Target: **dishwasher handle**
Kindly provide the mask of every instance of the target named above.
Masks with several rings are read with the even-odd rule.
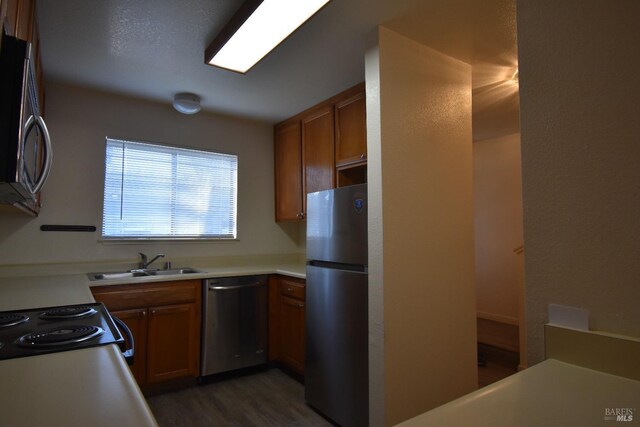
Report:
[[[208,288],[209,291],[228,290],[232,290],[243,289],[253,287],[265,286],[267,284],[259,282],[255,282],[257,283],[252,283],[239,285],[229,286],[221,286],[209,285]]]

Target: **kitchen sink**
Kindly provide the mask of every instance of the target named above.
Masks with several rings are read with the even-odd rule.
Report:
[[[93,281],[96,280],[101,280],[120,279],[138,277],[144,277],[149,275],[144,272],[114,272],[110,273],[92,273],[88,274],[89,279]]]
[[[178,269],[157,270],[153,269],[143,269],[131,270],[123,272],[88,273],[87,275],[90,281],[92,281],[122,279],[142,277],[180,275],[201,273],[203,271],[192,268],[182,268]]]

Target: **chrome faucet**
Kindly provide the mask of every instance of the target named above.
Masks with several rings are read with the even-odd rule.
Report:
[[[143,253],[139,253],[141,259],[139,263],[139,268],[142,269],[147,269],[151,263],[152,263],[159,258],[161,258],[165,257],[165,254],[159,254],[157,255],[149,261],[147,260],[147,256]]]

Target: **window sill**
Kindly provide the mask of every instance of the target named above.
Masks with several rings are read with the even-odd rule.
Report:
[[[217,242],[221,243],[228,242],[236,242],[240,240],[237,238],[205,238],[207,237],[199,238],[186,237],[184,238],[99,238],[97,243],[108,244],[152,244],[160,242],[171,244],[189,243],[202,242]]]

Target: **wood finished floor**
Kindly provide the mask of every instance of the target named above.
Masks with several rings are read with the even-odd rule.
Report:
[[[160,427],[244,426],[277,426],[281,427],[294,426],[330,426],[332,425],[305,404],[303,385],[278,369],[271,369],[266,371],[228,379],[213,383],[147,398],[148,403]],[[485,386],[515,373],[517,370],[489,361],[486,366],[478,368],[479,387]]]
[[[307,406],[304,400],[304,386],[278,369],[271,369],[266,371],[194,387],[179,391],[147,398],[148,403],[160,427],[243,426],[332,426],[327,421]]]

